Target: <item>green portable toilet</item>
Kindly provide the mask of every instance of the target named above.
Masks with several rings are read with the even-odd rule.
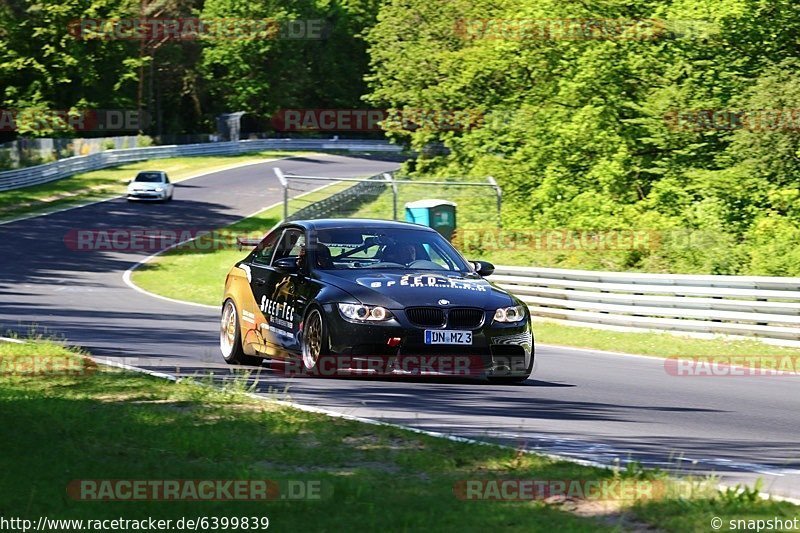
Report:
[[[456,203],[445,200],[435,199],[428,199],[405,203],[405,221],[427,226],[433,228],[450,241],[456,228]]]

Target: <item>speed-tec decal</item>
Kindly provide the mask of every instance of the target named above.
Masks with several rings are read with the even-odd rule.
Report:
[[[467,280],[431,275],[415,275],[407,274],[400,277],[399,280],[386,280],[386,278],[360,278],[356,281],[365,287],[376,288],[398,286],[411,288],[432,287],[484,292],[488,289],[482,280]]]

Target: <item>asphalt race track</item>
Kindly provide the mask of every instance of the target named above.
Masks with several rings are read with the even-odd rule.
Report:
[[[800,379],[793,377],[678,377],[667,374],[661,359],[539,346],[537,370],[532,379],[520,386],[493,386],[482,382],[292,378],[276,377],[266,367],[259,372],[259,391],[282,390],[288,385],[292,401],[364,417],[375,418],[420,428],[495,441],[608,464],[635,459],[647,465],[698,473],[716,472],[727,484],[763,477],[765,491],[800,499]],[[216,373],[223,379],[232,373],[218,353],[219,314],[216,310],[161,300],[133,290],[123,282],[123,273],[151,252],[71,251],[63,240],[70,229],[152,229],[219,228],[281,200],[281,192],[271,168],[278,165],[292,173],[341,177],[370,175],[395,168],[398,164],[377,159],[331,156],[300,157],[217,172],[177,184],[174,202],[167,204],[130,204],[118,199],[0,226],[0,331],[28,332],[34,324],[37,332],[60,335],[98,356],[147,368],[184,375]]]

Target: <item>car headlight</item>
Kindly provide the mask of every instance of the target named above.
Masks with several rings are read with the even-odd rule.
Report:
[[[164,191],[164,187],[156,187],[155,190],[157,192],[162,192]]]
[[[378,306],[372,307],[359,304],[339,303],[338,308],[341,314],[346,320],[360,322],[368,322],[366,321],[377,322],[386,321],[391,319],[392,315],[390,311],[382,307]]]
[[[494,316],[494,322],[511,323],[520,321],[525,318],[525,308],[524,304],[519,306],[506,307],[497,309]]]

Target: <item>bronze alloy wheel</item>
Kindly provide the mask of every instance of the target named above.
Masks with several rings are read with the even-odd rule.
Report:
[[[318,309],[312,309],[306,319],[303,337],[302,354],[304,366],[308,370],[315,369],[323,349],[323,326],[322,317]]]
[[[223,308],[220,327],[220,348],[224,358],[228,361],[233,356],[236,349],[237,339],[237,323],[236,308],[232,300],[227,300]]]

